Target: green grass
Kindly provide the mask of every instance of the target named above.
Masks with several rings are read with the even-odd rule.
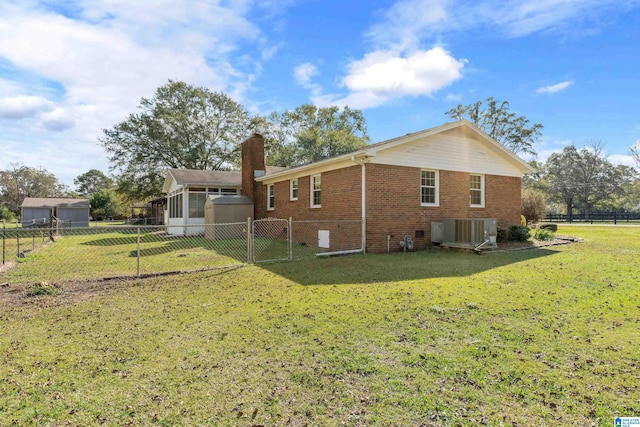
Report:
[[[18,258],[18,266],[3,275],[1,279],[14,283],[46,280],[60,282],[82,279],[127,276],[136,276],[138,269],[138,245],[137,228],[120,228],[116,230],[105,227],[101,228],[61,230],[62,236],[56,238],[55,243],[47,243],[43,248],[40,240],[36,239],[36,243],[40,242],[38,250],[27,253],[25,258]],[[140,274],[179,271],[185,271],[238,264],[246,261],[246,247],[243,239],[213,241],[196,237],[185,238],[156,233],[151,229],[143,229],[140,238]],[[7,252],[15,258],[16,246],[15,239],[7,239]],[[21,247],[31,248],[32,238],[21,238]]]
[[[638,227],[562,227],[558,232],[586,238],[582,243],[545,249],[477,255],[453,251],[425,251],[407,254],[365,255],[247,266],[221,271],[109,284],[84,289],[78,286],[62,287],[55,296],[29,297],[0,306],[0,425],[277,425],[368,426],[507,425],[530,426],[563,425],[613,425],[613,417],[640,415],[639,389],[640,311]]]

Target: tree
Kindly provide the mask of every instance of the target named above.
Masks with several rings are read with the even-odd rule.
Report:
[[[547,161],[547,172],[550,185],[549,190],[551,196],[556,199],[565,203],[569,221],[572,221],[573,208],[577,205],[585,212],[591,214],[596,205],[603,202],[616,195],[618,189],[622,187],[627,179],[620,169],[612,165],[602,154],[602,143],[596,142],[589,148],[585,147],[579,150],[573,145],[565,147],[562,152],[552,154]]]
[[[263,120],[262,125],[265,129],[267,160],[268,164],[287,167],[312,162],[350,152],[366,146],[369,140],[366,121],[360,110],[353,110],[348,107],[341,109],[335,106],[320,108],[310,104],[305,104],[280,114],[276,113],[271,114],[268,120]]]
[[[17,215],[19,215],[21,206],[25,197],[59,197],[64,196],[67,191],[67,187],[58,180],[53,174],[42,168],[38,169],[21,165],[16,163],[11,165],[11,169],[0,171],[0,205],[4,206]]]
[[[528,223],[535,223],[544,218],[547,213],[547,206],[545,193],[537,189],[531,188],[524,188],[522,195],[522,214],[526,219]]]
[[[81,197],[90,197],[98,191],[101,190],[111,188],[114,184],[113,180],[97,169],[92,169],[80,175],[74,179],[74,183],[76,186],[76,190]]]
[[[118,209],[118,201],[116,193],[113,189],[100,189],[92,194],[90,200],[90,204],[91,208],[90,213],[93,219],[103,219],[116,216]]]
[[[192,86],[182,82],[169,80],[166,84],[158,88],[151,99],[142,98],[139,107],[139,112],[131,115],[124,121],[109,129],[103,129],[104,136],[99,140],[108,153],[111,169],[119,172],[117,179],[119,189],[131,200],[143,200],[160,194],[164,171],[168,168],[180,168],[210,170],[227,169],[239,164],[239,145],[247,135],[250,123],[248,115],[243,107],[223,93],[212,92],[206,88]]]
[[[529,154],[535,156],[536,152],[534,145],[541,135],[543,125],[538,123],[532,124],[525,116],[518,116],[510,110],[510,105],[508,101],[500,102],[489,96],[484,102],[480,101],[464,106],[460,104],[444,113],[455,120],[465,119],[475,124],[491,137],[515,153]]]

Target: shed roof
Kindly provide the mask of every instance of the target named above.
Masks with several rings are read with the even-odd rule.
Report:
[[[34,198],[28,197],[24,199],[22,204],[22,208],[50,208],[54,207],[61,208],[84,208],[88,209],[90,207],[90,203],[88,199],[59,198]]]

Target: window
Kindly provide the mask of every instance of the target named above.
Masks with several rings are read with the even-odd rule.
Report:
[[[274,184],[269,184],[267,187],[267,209],[269,210],[273,210],[275,206]]]
[[[311,189],[310,206],[313,208],[321,207],[321,175],[312,175],[310,181],[311,185]]]
[[[290,200],[293,201],[298,200],[298,180],[297,178],[295,179],[291,179],[290,182]]]
[[[239,190],[238,189],[228,188],[208,188],[207,190],[208,194],[213,195],[235,195],[239,194]]]
[[[169,218],[182,218],[182,209],[183,193],[178,194],[170,197],[169,200]]]
[[[426,206],[438,206],[439,202],[439,198],[438,183],[439,176],[438,171],[430,170],[421,170],[421,205]]]
[[[484,175],[480,175],[472,174],[470,177],[470,207],[484,207]]]
[[[189,191],[189,201],[188,214],[189,218],[204,218],[204,207],[206,199],[206,194],[203,192],[195,192]]]

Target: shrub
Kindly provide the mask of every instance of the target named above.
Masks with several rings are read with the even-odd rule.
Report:
[[[534,223],[540,221],[547,214],[547,206],[545,194],[539,190],[528,188],[523,190],[522,197],[522,213],[526,218],[529,223]]]
[[[552,240],[554,237],[554,233],[550,230],[543,228],[537,228],[534,234],[534,239],[544,241]]]
[[[56,292],[56,288],[47,282],[36,282],[31,285],[27,291],[27,296],[31,296],[50,295],[54,294]]]
[[[508,230],[504,228],[498,227],[497,228],[497,241],[499,242],[503,242],[507,240],[508,236]]]
[[[517,225],[513,225],[509,228],[508,235],[508,240],[515,241],[525,242],[525,241],[529,240],[529,236],[530,230],[527,226]]]
[[[13,212],[4,206],[0,205],[0,220],[4,220],[10,222],[15,221],[15,216]]]
[[[539,228],[549,230],[553,232],[557,232],[558,227],[557,224],[551,223],[549,224],[543,224],[539,226]]]

